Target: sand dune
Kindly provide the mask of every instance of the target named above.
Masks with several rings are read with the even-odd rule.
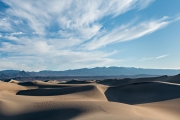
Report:
[[[18,85],[11,83],[4,82],[0,81],[0,91],[3,90],[26,90],[27,88],[23,86]]]
[[[75,94],[75,95],[79,94],[79,96],[85,97],[90,99],[103,100],[107,100],[104,94],[105,93],[103,93],[99,90],[97,86],[93,85],[88,85],[86,86],[81,86],[69,87],[57,89],[56,88],[52,89],[40,89],[26,90],[22,90],[18,92],[17,91],[17,95],[34,96],[57,96],[57,97],[61,95],[70,95],[68,94],[72,95]]]
[[[135,83],[122,86],[113,87],[109,87],[105,93],[106,96],[109,101],[118,102],[129,104],[137,104],[153,102],[166,100],[178,98],[180,97],[180,93],[176,91],[180,91],[180,85],[170,84],[162,82],[142,82],[140,83]]]
[[[178,75],[170,77],[167,81],[166,79],[167,82],[176,83],[180,84],[180,74],[178,74]]]
[[[167,81],[167,77],[159,77],[157,78],[152,78],[152,81],[150,82],[151,79],[125,79],[129,81],[125,81],[117,80],[111,81],[109,80],[97,82],[96,81],[90,82],[84,81],[86,82],[73,81],[66,84],[62,84],[57,81],[50,81],[42,82],[44,81],[21,82],[0,82],[0,120],[57,120],[61,119],[66,120],[66,119],[81,120],[92,120],[96,119],[101,120],[110,120],[108,119],[115,120],[180,120],[179,110],[180,112],[180,93],[177,91],[180,91],[180,84],[176,83],[171,83]]]
[[[9,82],[9,83],[13,83],[17,84],[21,82],[16,80],[11,79]]]
[[[57,83],[62,83],[60,81],[54,80],[49,80],[45,81],[45,82],[59,84]]]
[[[119,79],[113,79],[115,80],[109,79],[97,82],[100,84],[102,84],[110,86],[119,86],[135,83],[145,82],[160,81],[166,81],[170,78],[169,77],[165,75],[165,76],[156,77],[148,78],[150,77],[146,78],[142,78],[132,79],[128,78],[117,80]]]
[[[59,88],[71,86],[69,85],[64,84],[64,85],[52,82],[37,81],[31,81],[33,82],[24,82],[18,83],[19,85],[29,87],[45,88]]]
[[[91,83],[89,81],[77,80],[70,80],[72,81],[68,81],[64,84],[84,84]]]

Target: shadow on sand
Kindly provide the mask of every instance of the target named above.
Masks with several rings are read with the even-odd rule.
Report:
[[[60,109],[46,110],[33,112],[29,113],[19,114],[21,115],[8,116],[0,114],[0,120],[66,120],[74,118],[76,116],[77,116],[83,112],[82,110],[74,108],[64,108],[62,109],[62,108]]]
[[[119,102],[129,104],[138,104],[154,102],[162,101],[167,100],[178,98],[180,98],[180,86],[156,82],[143,82],[141,83],[137,83],[121,86],[113,87],[109,87],[105,92],[105,94],[108,100],[114,102]]]
[[[61,86],[57,84],[57,85],[50,84],[48,85],[38,85],[32,82],[22,82],[17,84],[19,84],[20,85],[29,87],[27,86],[35,86],[39,88],[64,88],[69,86],[65,86],[61,85]]]
[[[58,89],[57,88],[51,89],[38,89],[26,90],[22,90],[16,93],[18,95],[34,96],[48,96],[61,95],[70,94],[80,92],[89,91],[87,90],[91,90],[95,87],[93,86],[88,85],[88,86],[71,87],[70,87]]]

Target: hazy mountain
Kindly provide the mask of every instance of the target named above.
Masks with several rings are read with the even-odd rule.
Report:
[[[180,73],[180,70],[168,69],[147,69],[139,68],[117,67],[98,67],[94,68],[89,68],[91,69],[85,68],[72,70],[60,71],[51,71],[47,70],[36,72],[29,72],[14,70],[8,70],[0,71],[0,79],[12,78],[19,77],[32,77],[37,76],[35,77],[42,76],[40,77],[45,76],[43,77],[52,76],[56,77],[59,76],[137,76],[141,77],[153,75],[175,75]]]
[[[118,67],[98,67],[94,68],[89,68],[91,69],[85,68],[72,70],[60,71],[41,71],[36,73],[38,76],[38,74],[45,75],[52,75],[57,76],[55,75],[69,76],[110,76],[127,75],[137,75],[141,74],[154,75],[176,75],[176,74],[180,73],[180,70],[168,69],[148,69],[138,68]]]

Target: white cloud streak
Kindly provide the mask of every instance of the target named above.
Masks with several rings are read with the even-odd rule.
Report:
[[[155,59],[159,59],[169,56],[169,54],[164,54],[166,55],[162,55],[155,58]]]
[[[170,55],[171,54],[163,54],[165,55],[161,55],[156,57],[149,57],[147,58],[145,57],[139,60],[139,62],[143,61],[154,60],[164,58]]]
[[[108,32],[103,36],[99,38],[96,38],[89,42],[83,45],[83,49],[91,50],[100,48],[101,47],[106,46],[106,45],[114,43],[127,41],[136,39],[137,38],[138,38],[151,33],[155,31],[164,27],[170,23],[169,21],[164,21],[165,18],[161,18],[163,19],[155,20],[154,20],[143,22],[137,25],[131,26],[125,26],[119,27],[110,32]]]
[[[139,7],[140,10],[145,8],[150,4],[156,0],[144,0],[146,1],[142,0],[141,0],[140,5],[140,9]]]

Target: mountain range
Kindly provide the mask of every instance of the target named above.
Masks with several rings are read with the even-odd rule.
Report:
[[[68,77],[73,76],[85,76],[83,77],[90,76],[140,76],[144,77],[147,76],[152,76],[169,75],[175,75],[180,73],[180,70],[170,69],[146,69],[142,68],[126,67],[98,67],[94,68],[86,68],[70,70],[60,71],[53,71],[47,70],[36,72],[32,72],[16,70],[6,70],[0,71],[0,79],[5,79],[16,78],[27,77],[25,78],[32,77],[59,77],[66,76]]]

